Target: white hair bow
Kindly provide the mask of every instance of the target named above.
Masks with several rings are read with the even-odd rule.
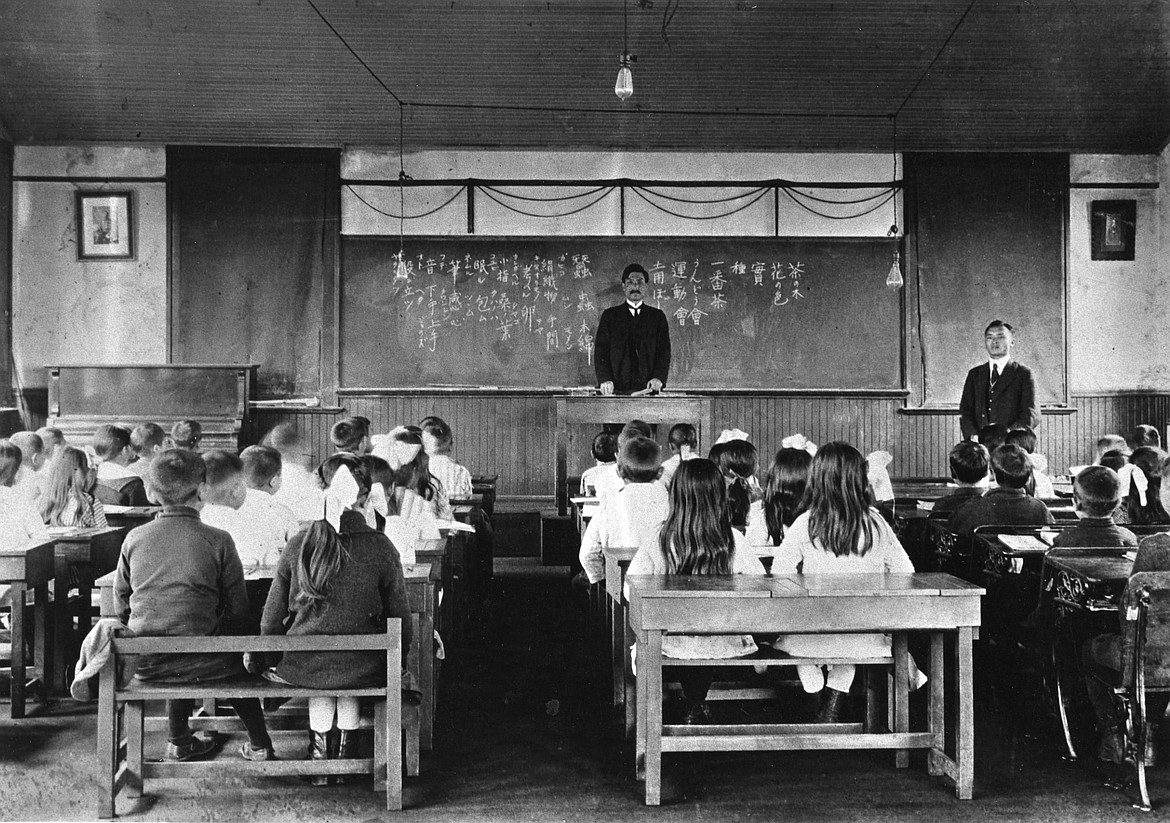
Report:
[[[1048,460],[1046,456],[1038,453],[1033,453],[1028,455],[1029,461],[1034,471],[1042,473],[1047,473],[1048,465]]]
[[[894,499],[894,491],[887,467],[889,466],[893,459],[892,454],[887,451],[881,450],[870,453],[867,457],[868,471],[868,479],[873,489],[875,498],[878,502]]]
[[[1145,507],[1147,503],[1146,493],[1148,488],[1148,479],[1143,471],[1137,464],[1127,463],[1118,473],[1121,483],[1121,487],[1124,491],[1124,496],[1128,496],[1132,488],[1136,488],[1141,506]]]
[[[414,460],[421,448],[419,444],[409,444],[395,438],[395,434],[406,429],[398,427],[386,435],[379,435],[372,438],[373,447],[371,453],[387,462],[391,468],[396,470]]]
[[[724,429],[720,434],[715,443],[717,445],[737,440],[742,440],[747,441],[751,438],[749,434],[737,428],[731,429]]]
[[[325,491],[324,500],[324,518],[336,531],[340,531],[340,521],[342,513],[355,503],[360,493],[360,487],[348,468],[343,465],[336,472],[329,486]]]
[[[797,433],[786,437],[781,442],[782,448],[788,448],[802,450],[806,451],[811,456],[815,456],[818,447],[801,433]]]
[[[389,510],[389,505],[384,486],[381,482],[373,482],[371,490],[367,499],[367,506],[383,516],[384,517],[388,516]]]

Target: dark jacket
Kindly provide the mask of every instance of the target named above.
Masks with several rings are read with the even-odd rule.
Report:
[[[931,520],[948,519],[958,508],[972,500],[981,497],[987,488],[970,486],[957,487],[953,492],[935,501],[929,516]]]
[[[115,604],[120,618],[139,636],[203,636],[244,632],[248,605],[242,565],[230,534],[202,523],[196,510],[185,506],[167,507],[152,521],[130,531],[123,542],[114,584]],[[141,659],[136,675],[143,679],[193,680],[216,679],[243,672],[240,654],[202,654],[198,655],[157,655]]]
[[[1130,530],[1117,526],[1110,517],[1097,518],[1093,517],[1083,517],[1074,527],[1062,530],[1052,543],[1053,548],[1088,547],[1138,547],[1138,539]]]
[[[958,535],[969,538],[977,527],[987,525],[1048,525],[1054,523],[1054,518],[1044,503],[1027,495],[1024,490],[1001,487],[989,491],[984,495],[961,506],[951,518],[950,529]]]
[[[94,491],[94,496],[105,505],[136,506],[148,506],[152,505],[146,495],[143,480],[139,477],[124,477],[124,478],[100,480],[96,485]]]
[[[973,368],[967,374],[960,404],[960,424],[963,437],[969,439],[978,434],[979,430],[991,423],[1000,423],[1010,428],[1026,427],[1034,430],[1040,425],[1041,417],[1035,399],[1035,385],[1031,370],[1012,359],[1008,362],[998,380],[994,392],[990,391],[990,369],[987,361]]]
[[[342,514],[340,534],[347,556],[331,586],[329,599],[322,605],[308,609],[296,607],[292,602],[303,567],[301,562],[309,529],[302,530],[291,539],[281,555],[263,613],[262,635],[291,635],[371,634],[384,632],[387,618],[396,617],[402,619],[402,654],[404,660],[412,639],[411,616],[399,553],[387,536],[368,527],[361,513],[347,511]],[[276,672],[289,683],[312,688],[334,688],[374,686],[385,682],[385,653],[353,651],[320,653],[291,653],[284,655]]]
[[[650,379],[656,378],[666,385],[671,361],[671,348],[668,319],[662,311],[643,302],[638,318],[632,317],[628,304],[624,303],[607,309],[601,315],[596,336],[594,362],[598,384],[613,381],[616,393],[643,390]]]

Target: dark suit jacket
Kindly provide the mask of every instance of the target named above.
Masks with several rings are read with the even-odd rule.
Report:
[[[669,327],[666,315],[660,310],[643,303],[637,320],[631,316],[628,304],[624,303],[607,309],[601,315],[595,342],[595,372],[598,383],[613,381],[616,393],[643,390],[650,379],[656,378],[666,385],[671,357]]]
[[[94,490],[95,497],[105,505],[136,506],[148,506],[152,505],[146,494],[143,481],[140,477],[126,477],[116,479],[99,481]]]
[[[960,422],[963,439],[969,439],[978,434],[980,429],[991,423],[1001,423],[1009,428],[1025,428],[1036,429],[1042,420],[1035,399],[1035,386],[1033,376],[1029,369],[1014,360],[1010,360],[997,381],[994,393],[990,392],[990,369],[986,362],[971,369],[967,375],[960,404]]]

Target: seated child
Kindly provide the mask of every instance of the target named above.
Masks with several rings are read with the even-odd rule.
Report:
[[[1103,466],[1090,466],[1078,473],[1074,481],[1073,493],[1079,520],[1075,527],[1063,530],[1053,541],[1052,548],[1085,547],[1126,547],[1139,545],[1136,536],[1127,529],[1121,528],[1114,523],[1112,515],[1121,504],[1120,481],[1115,471]]]
[[[741,533],[732,527],[728,510],[726,483],[717,466],[709,460],[698,458],[681,463],[671,485],[667,516],[660,529],[648,533],[628,569],[628,575],[668,574],[725,576],[735,574],[764,575],[764,568]],[[758,650],[752,635],[668,635],[662,638],[662,655],[676,659],[729,658],[746,656]],[[684,724],[703,724],[710,720],[706,697],[715,674],[712,667],[677,668],[685,700]]]
[[[103,504],[92,495],[96,482],[96,470],[90,467],[87,455],[79,449],[63,446],[48,472],[50,478],[38,502],[39,512],[44,523],[51,527],[105,528],[107,524]]]
[[[728,485],[728,498],[733,527],[746,534],[750,545],[767,545],[767,527],[763,513],[761,497],[755,475],[757,468],[757,454],[755,446],[744,437],[724,440],[715,444],[711,449],[708,456],[720,469]]]
[[[399,552],[403,563],[413,563],[417,547],[435,543],[442,538],[436,527],[435,520],[453,520],[453,511],[445,493],[429,472],[429,460],[423,447],[421,434],[404,427],[393,429],[387,436],[379,436],[373,452],[366,461],[375,493],[379,484],[385,489],[387,514],[384,531]],[[365,508],[368,526],[376,527],[375,507],[368,504]]]
[[[272,447],[258,445],[245,448],[240,454],[246,491],[245,503],[239,511],[249,515],[254,514],[258,521],[272,523],[274,532],[284,532],[284,544],[299,530],[299,521],[289,508],[276,500],[275,496],[280,487],[282,463],[280,453]]]
[[[311,469],[312,454],[292,423],[279,423],[264,436],[262,444],[276,449],[281,455],[280,484],[274,496],[275,500],[291,510],[299,522],[308,522],[320,518],[323,513],[323,493],[315,474]]]
[[[1127,456],[1130,450],[1125,438],[1116,434],[1107,434],[1099,438],[1096,445],[1096,451],[1098,463],[1107,452],[1118,451]]]
[[[29,431],[21,431],[10,435],[10,441],[22,451],[22,461],[16,478],[15,487],[18,492],[34,504],[40,495],[44,476],[45,459],[43,442],[39,436]]]
[[[46,464],[51,463],[60,448],[66,444],[65,438],[61,430],[55,427],[42,427],[36,431],[37,436],[41,438],[44,450],[44,459]]]
[[[337,454],[324,461],[319,471],[330,487],[328,519],[318,520],[295,536],[281,555],[264,608],[262,633],[266,635],[327,635],[384,633],[387,618],[401,618],[403,661],[412,642],[411,615],[400,559],[387,537],[368,527],[360,510],[372,486],[364,464],[353,455]],[[326,688],[373,686],[385,682],[386,655],[369,651],[286,653],[274,671],[278,679],[303,687]],[[310,733],[308,755],[310,760],[355,758],[359,708],[356,698],[309,698]],[[325,785],[329,780],[324,775],[313,780],[315,785]],[[329,740],[333,727],[339,729],[334,743]]]
[[[678,423],[671,428],[668,435],[668,446],[672,454],[663,464],[660,482],[668,487],[678,466],[681,462],[700,456],[697,452],[698,446],[697,433],[694,426],[688,423]]]
[[[450,499],[468,499],[473,493],[473,489],[470,471],[450,457],[453,444],[453,434],[449,425],[442,418],[430,416],[423,419],[421,424],[423,444],[429,458],[429,471],[438,481]]]
[[[868,471],[864,457],[848,443],[834,442],[822,446],[814,456],[809,471],[807,509],[795,521],[785,537],[785,547],[800,553],[803,574],[913,573],[915,568],[893,531],[877,509],[869,506]],[[796,657],[838,656],[847,657],[878,657],[890,654],[891,642],[889,634],[818,634],[810,635],[780,635],[773,646]],[[854,664],[820,665],[797,665],[798,675],[806,693],[823,695],[814,723],[837,723],[842,705],[855,677]],[[925,678],[911,665],[911,677],[916,688]]]
[[[177,449],[163,452],[151,464],[150,485],[164,509],[155,520],[129,531],[123,543],[115,577],[114,591],[116,610],[134,633],[140,636],[206,636],[237,633],[244,628],[248,605],[242,566],[230,536],[199,521],[206,490],[206,469],[202,458],[192,451]],[[245,673],[240,653],[207,653],[192,655],[163,654],[140,658],[135,678],[176,683],[218,680]],[[168,726],[166,759],[183,761],[206,757],[216,749],[217,741],[192,734],[188,721],[195,701],[186,699],[167,701]],[[257,698],[233,698],[229,701],[247,730],[248,740],[239,751],[247,760],[268,760],[274,757],[260,702]]]
[[[1146,424],[1141,424],[1134,427],[1126,439],[1126,442],[1130,451],[1134,451],[1142,447],[1152,447],[1156,449],[1160,449],[1161,445],[1160,433],[1156,427]]]
[[[989,453],[983,444],[963,439],[950,450],[949,461],[952,478],[957,487],[954,491],[939,499],[933,505],[930,515],[931,519],[949,519],[958,508],[972,500],[981,497],[986,490],[989,482]]]
[[[1134,525],[1157,525],[1170,524],[1170,514],[1160,501],[1161,479],[1160,468],[1168,455],[1156,447],[1140,446],[1130,455],[1129,462],[1119,473],[1122,494],[1125,498],[1127,522]]]
[[[1006,426],[1000,423],[991,423],[984,427],[979,432],[977,441],[986,447],[989,454],[993,454],[996,448],[1004,444],[1009,430]]]
[[[0,549],[13,548],[34,540],[47,539],[48,533],[35,505],[15,488],[16,477],[22,461],[22,451],[8,439],[0,439]]]
[[[369,453],[371,449],[369,422],[366,418],[352,416],[344,418],[333,425],[330,434],[330,440],[337,452],[353,454],[359,456]]]
[[[148,506],[151,502],[147,499],[143,480],[128,468],[133,458],[129,431],[119,426],[104,424],[97,429],[93,438],[93,448],[98,459],[96,497],[106,505],[137,506]]]
[[[130,440],[131,446],[136,458],[127,468],[145,481],[149,478],[149,468],[152,461],[164,448],[167,433],[156,423],[144,423],[135,427],[131,432]]]
[[[795,573],[799,557],[782,545],[787,530],[803,510],[802,502],[805,494],[812,456],[806,449],[782,448],[777,453],[767,474],[762,502],[763,522],[767,530],[767,542],[759,544],[750,542],[753,530],[749,529],[748,537],[750,545],[771,545],[781,549],[775,553],[771,571],[774,575]]]
[[[666,488],[656,481],[660,473],[660,446],[650,438],[636,437],[625,442],[618,457],[618,470],[626,485],[605,499],[588,525],[583,536],[579,555],[581,564],[591,584],[601,582],[605,577],[605,563],[603,553],[605,547],[638,547],[657,532],[668,514],[668,496]]]
[[[1048,525],[1054,522],[1053,516],[1043,502],[1027,495],[1025,488],[1033,471],[1026,452],[1017,445],[1002,445],[991,454],[991,465],[998,487],[990,490],[980,498],[969,502],[957,509],[950,521],[951,530],[968,542],[972,539],[975,528],[985,525]]]
[[[188,419],[176,422],[172,427],[170,435],[174,448],[179,448],[198,451],[202,435],[202,425],[197,421]]]
[[[611,432],[602,431],[594,437],[591,447],[591,453],[595,460],[595,465],[586,469],[582,474],[580,481],[580,492],[581,496],[596,497],[599,476],[603,474],[611,474],[616,470],[617,448],[617,435]]]
[[[218,449],[204,453],[207,489],[201,519],[207,525],[224,530],[231,536],[244,569],[274,566],[292,533],[296,531],[296,523],[286,509],[283,514],[266,503],[270,496],[261,491],[248,489],[245,479],[243,459],[233,454]]]
[[[1085,671],[1084,683],[1096,716],[1097,728],[1100,736],[1098,760],[1121,765],[1125,756],[1125,746],[1119,726],[1120,721],[1110,685],[1120,682],[1125,614],[1125,609],[1118,609],[1119,632],[1099,635],[1086,641],[1082,649],[1082,659]],[[1143,572],[1170,572],[1170,534],[1156,534],[1144,538],[1138,548],[1130,576]],[[1164,717],[1170,695],[1164,692],[1151,691],[1146,694],[1148,724],[1142,735],[1147,744],[1142,756],[1152,765],[1155,758],[1154,744],[1160,720]]]
[[[1046,456],[1035,453],[1037,442],[1036,434],[1029,428],[1023,428],[1010,431],[1004,442],[1019,446],[1029,455],[1029,461],[1032,467],[1032,480],[1027,488],[1028,492],[1034,497],[1044,500],[1050,500],[1056,497],[1052,482],[1046,473],[1048,462]]]
[[[1097,464],[1112,469],[1116,472],[1120,472],[1129,462],[1129,454],[1128,450],[1121,450],[1115,449],[1103,453],[1098,459]]]

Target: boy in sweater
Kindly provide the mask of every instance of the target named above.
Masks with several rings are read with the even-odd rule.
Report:
[[[1121,503],[1120,483],[1117,473],[1105,466],[1091,466],[1082,470],[1076,477],[1073,490],[1079,521],[1075,527],[1063,531],[1053,540],[1052,548],[1087,547],[1135,547],[1139,544],[1136,537],[1130,530],[1117,526],[1112,516]]]

